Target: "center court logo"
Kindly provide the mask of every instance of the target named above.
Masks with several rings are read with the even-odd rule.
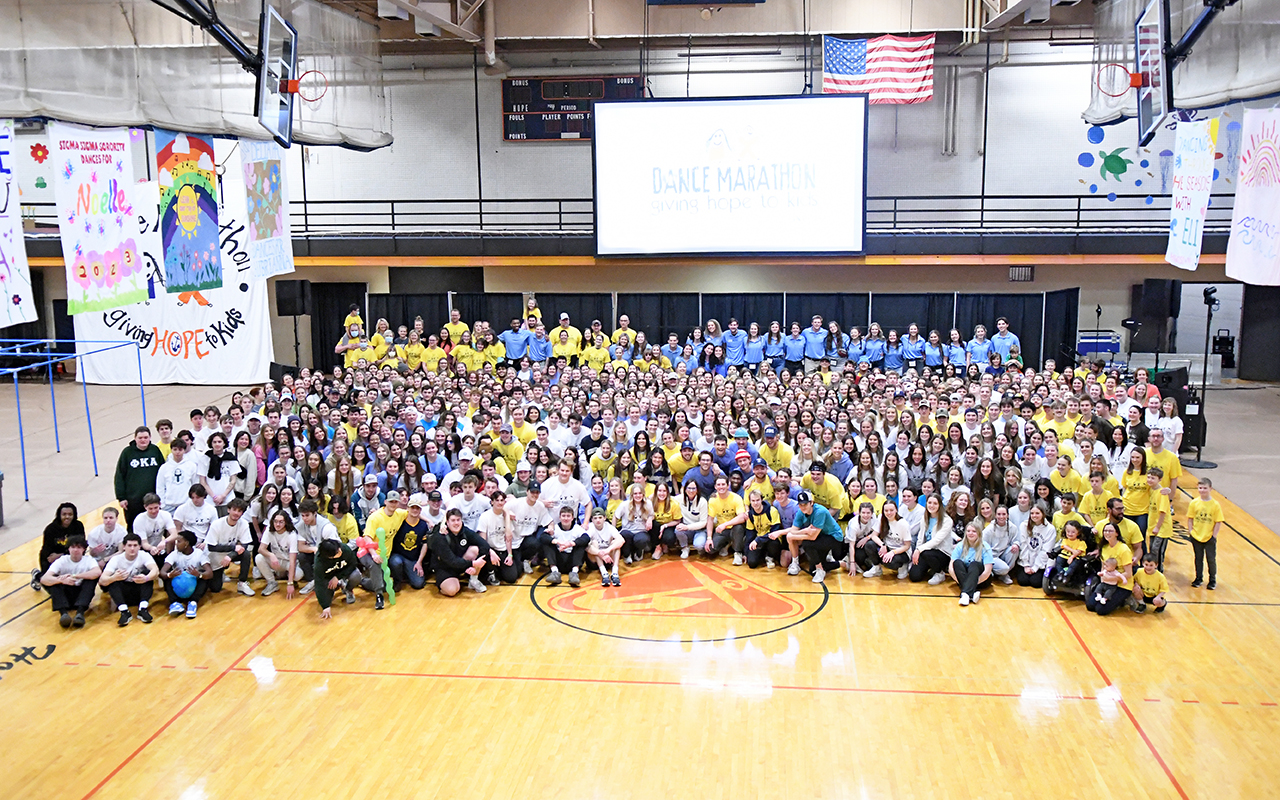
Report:
[[[709,562],[693,560],[667,560],[626,571],[622,587],[587,586],[569,591],[547,590],[540,580],[531,590],[531,598],[538,609],[555,621],[580,630],[618,638],[663,641],[677,639],[706,641],[723,638],[745,638],[778,631],[808,620],[826,605],[826,592],[798,595],[794,599],[744,576],[745,570],[731,570]],[[583,582],[590,581],[593,573],[585,573]]]

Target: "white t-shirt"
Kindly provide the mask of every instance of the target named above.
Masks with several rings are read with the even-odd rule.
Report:
[[[545,530],[553,521],[552,515],[545,505],[540,501],[530,505],[525,497],[509,502],[507,509],[512,518],[512,529],[513,547],[517,548],[522,544],[524,539],[538,534],[541,530]]]
[[[421,511],[421,519],[427,522],[428,530],[437,527],[444,519],[446,509],[442,503],[440,510],[433,514],[429,507],[423,507]]]
[[[269,530],[262,534],[261,541],[266,544],[269,551],[283,562],[287,560],[290,554],[298,553],[296,534],[291,532],[276,533],[275,531]]]
[[[598,551],[603,551],[609,548],[618,534],[618,530],[611,524],[606,521],[601,528],[597,528],[594,521],[587,526],[586,530],[590,538],[590,542],[589,546],[593,547]]]
[[[101,546],[106,548],[102,553],[95,556],[101,564],[122,550],[123,540],[126,531],[124,526],[117,523],[112,531],[108,532],[104,525],[100,524],[87,534],[86,539],[90,553],[95,548]]]
[[[157,567],[154,559],[149,553],[140,550],[138,554],[131,562],[124,552],[118,553],[109,560],[103,570],[103,574],[111,574],[118,570],[124,571],[125,575],[124,580],[130,580],[135,577],[148,574]]]
[[[198,572],[202,566],[210,563],[207,552],[195,547],[189,554],[184,554],[176,549],[167,555],[165,562],[167,566],[171,566],[174,571],[183,571],[189,568],[195,568]]]
[[[556,545],[571,544],[577,540],[585,531],[581,525],[575,523],[568,531],[564,530],[558,522],[552,529],[552,535],[553,541]]]
[[[541,501],[550,509],[554,510],[555,518],[558,519],[559,509],[564,506],[569,506],[573,508],[576,514],[579,509],[589,504],[590,500],[589,492],[581,482],[572,478],[566,483],[562,483],[557,476],[544,482],[541,487]]]
[[[329,520],[322,516],[317,514],[314,526],[309,526],[303,521],[299,523],[297,531],[298,539],[313,547],[318,546],[319,542],[324,539],[339,540],[336,528]]]
[[[501,516],[491,508],[481,514],[474,529],[488,541],[492,549],[505,552],[506,546],[506,535],[509,523],[509,514],[505,511]]]
[[[178,507],[173,516],[174,522],[182,524],[182,530],[194,533],[197,539],[197,544],[203,543],[213,521],[218,518],[215,506],[206,498],[203,504],[198,507],[190,500]]]
[[[135,519],[132,530],[139,535],[146,544],[152,547],[158,546],[164,538],[176,532],[176,527],[170,513],[161,509],[154,519],[144,512]]]
[[[252,540],[247,515],[242,515],[234,526],[230,524],[229,517],[222,517],[215,520],[210,524],[204,543],[207,547],[239,544],[244,545],[252,545]]]
[[[476,494],[469,502],[462,493],[449,499],[447,506],[447,510],[459,509],[462,513],[464,526],[473,530],[477,530],[477,524],[482,514],[491,508],[491,503],[484,495]]]
[[[46,574],[56,577],[81,574],[92,570],[98,566],[96,560],[87,554],[78,561],[72,561],[70,554],[64,554],[52,564]],[[73,585],[79,586],[84,579],[77,579]]]

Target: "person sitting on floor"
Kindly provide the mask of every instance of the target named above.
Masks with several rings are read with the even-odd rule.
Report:
[[[123,538],[123,550],[109,559],[100,576],[99,585],[107,591],[120,614],[118,625],[122,628],[131,622],[130,606],[137,606],[137,618],[146,623],[151,623],[153,618],[149,610],[149,603],[153,593],[155,579],[160,571],[153,556],[142,549],[142,539],[137,533],[128,533]]]
[[[72,535],[66,541],[67,552],[56,559],[39,580],[52,599],[52,609],[60,615],[60,625],[64,628],[82,628],[85,623],[85,614],[90,607],[101,570],[96,560],[91,557],[86,557],[87,543],[82,535]]]

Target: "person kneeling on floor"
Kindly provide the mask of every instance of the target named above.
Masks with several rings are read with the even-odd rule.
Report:
[[[138,606],[137,618],[146,623],[153,622],[149,609],[149,602],[153,593],[155,579],[160,571],[153,556],[142,549],[142,539],[137,533],[128,533],[123,538],[123,550],[108,561],[100,576],[99,585],[107,591],[120,614],[118,625],[122,628],[131,622],[130,606]]]
[[[437,586],[442,595],[453,597],[461,591],[461,579],[466,578],[467,584],[474,592],[483,593],[488,590],[482,581],[482,576],[498,562],[497,554],[491,551],[488,543],[476,532],[464,527],[462,510],[455,508],[447,511],[444,523],[432,537],[429,544],[432,566]]]
[[[598,507],[593,510],[587,529],[589,539],[586,554],[598,567],[601,577],[601,586],[621,586],[618,563],[620,553],[626,541],[622,533],[607,521],[605,510]]]
[[[178,532],[175,551],[168,556],[160,572],[170,602],[168,610],[171,616],[182,613],[184,599],[187,619],[196,618],[198,601],[202,598],[207,590],[213,572],[206,550],[195,548],[196,536],[190,529]],[[179,591],[181,584],[191,582],[191,592]],[[190,575],[192,580],[188,581],[183,575]]]
[[[60,614],[60,625],[64,628],[74,627],[81,628],[85,625],[85,613],[90,607],[101,571],[95,558],[86,556],[87,542],[83,535],[71,535],[66,540],[67,553],[57,558],[41,576],[40,583],[50,595],[54,612]]]
[[[1154,606],[1156,613],[1166,612],[1168,606],[1166,595],[1169,590],[1169,585],[1165,576],[1157,569],[1159,557],[1155,552],[1149,552],[1142,558],[1142,570],[1134,574],[1134,585],[1132,596],[1134,610],[1138,613],[1145,612],[1147,604]]]
[[[248,508],[247,502],[240,498],[232,498],[227,505],[227,515],[214,520],[210,525],[203,547],[208,552],[213,574],[209,588],[212,593],[222,592],[226,568],[232,564],[238,564],[237,591],[246,596],[255,596],[255,591],[249,586],[254,562],[252,536],[247,519],[244,515]],[[139,522],[135,519],[135,528]]]
[[[355,604],[354,586],[359,585],[362,589],[375,595],[375,610],[382,610],[385,606],[385,585],[380,554],[375,547],[362,557],[358,557],[349,546],[336,539],[324,538],[318,544],[314,561],[315,595],[320,606],[322,619],[330,619],[334,593],[340,588],[344,591],[346,604]]]

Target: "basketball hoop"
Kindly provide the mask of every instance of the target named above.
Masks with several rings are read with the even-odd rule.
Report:
[[[1099,67],[1096,80],[1096,84],[1099,91],[1107,96],[1115,98],[1122,97],[1134,88],[1138,88],[1144,85],[1143,75],[1130,71],[1124,64],[1115,63],[1108,63]],[[1103,76],[1111,74],[1111,70],[1118,70],[1125,74],[1125,80],[1120,84],[1123,88],[1118,92],[1112,92],[1103,86]],[[1107,83],[1114,83],[1112,80]]]
[[[325,96],[329,88],[329,82],[324,73],[318,70],[308,70],[299,75],[297,96],[306,103],[316,103]]]

